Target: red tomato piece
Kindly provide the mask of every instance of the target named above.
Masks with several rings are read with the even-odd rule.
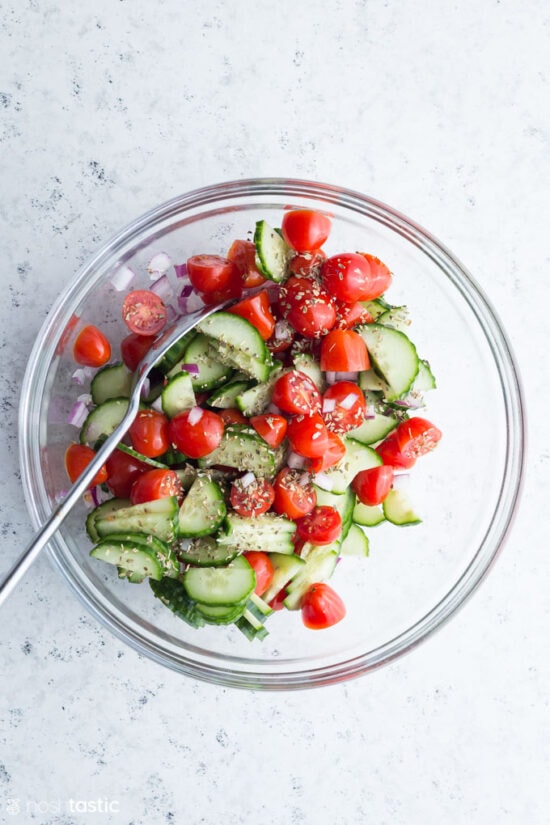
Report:
[[[95,456],[94,450],[89,446],[73,443],[67,449],[65,453],[65,465],[66,471],[71,483],[74,483],[88,466]],[[106,466],[104,464],[97,473],[89,485],[90,488],[107,481],[108,473]]]
[[[392,274],[386,264],[376,257],[368,253],[360,253],[369,264],[370,270],[370,286],[369,297],[362,300],[372,300],[380,296],[390,287],[392,280]]]
[[[279,514],[284,515],[291,519],[296,519],[309,513],[316,506],[316,494],[308,474],[285,467],[278,474],[274,483],[275,498],[272,509]]]
[[[301,608],[302,621],[308,629],[325,629],[336,624],[344,618],[346,613],[345,605],[339,595],[327,583],[314,583],[308,590],[302,599]]]
[[[373,323],[373,317],[370,312],[366,309],[360,301],[352,302],[347,302],[341,301],[336,304],[336,322],[335,326],[340,329],[350,329],[359,324]]]
[[[80,320],[79,316],[73,314],[67,323],[67,324],[61,335],[55,350],[56,355],[61,355],[65,350],[67,344]]]
[[[339,300],[349,302],[372,300],[380,296],[388,284],[380,278],[378,265],[372,264],[371,260],[363,254],[357,253],[342,253],[326,259],[321,271],[321,280],[330,293]]]
[[[220,416],[208,410],[204,410],[200,407],[195,406],[191,410],[187,410],[176,415],[169,423],[169,437],[175,448],[190,458],[200,458],[209,454],[220,444],[224,430],[224,423]]]
[[[275,354],[284,352],[290,348],[294,341],[295,337],[295,331],[287,321],[283,319],[279,319],[276,323],[274,333],[266,343],[267,346],[271,353]]]
[[[161,298],[155,293],[149,290],[136,290],[129,293],[123,301],[122,310],[122,317],[129,330],[137,335],[150,336],[155,336],[165,327],[167,319],[167,310]]]
[[[328,429],[335,433],[344,433],[357,427],[363,423],[366,413],[366,401],[363,393],[357,385],[349,381],[340,381],[327,388],[323,396],[322,416]]]
[[[291,276],[280,289],[280,308],[284,317],[298,333],[307,338],[319,338],[327,333],[334,326],[336,319],[336,310],[330,292],[317,282],[309,278]]]
[[[220,409],[218,414],[226,427],[233,424],[244,425],[248,423],[248,421],[244,415],[236,408],[228,408],[224,409]]]
[[[340,514],[335,508],[324,505],[322,506],[317,506],[306,515],[296,521],[296,531],[299,537],[306,541],[316,545],[326,545],[331,543],[339,537],[342,530],[342,520]]]
[[[188,276],[192,284],[201,294],[206,303],[210,303],[231,298],[239,297],[243,288],[243,279],[235,263],[229,259],[216,255],[201,254],[190,257],[187,261]]]
[[[251,297],[231,306],[227,311],[244,318],[250,322],[258,331],[264,341],[269,340],[273,333],[275,326],[275,319],[270,308],[270,301],[267,292],[263,291]]]
[[[250,422],[258,434],[274,449],[280,445],[285,437],[287,429],[287,422],[285,418],[277,414],[266,413],[251,417]]]
[[[247,518],[261,515],[269,510],[274,500],[275,496],[274,490],[272,486],[266,479],[254,477],[251,481],[248,477],[249,473],[244,476],[235,480],[232,485],[230,495],[230,501],[233,508],[238,514]]]
[[[321,457],[310,460],[308,466],[309,471],[313,473],[320,473],[333,466],[345,455],[346,449],[342,439],[334,432],[329,429],[328,436],[329,440],[327,448]]]
[[[413,417],[400,423],[395,431],[398,448],[403,456],[407,459],[415,460],[419,457],[434,449],[442,436],[441,431],[429,421],[420,417]]]
[[[282,588],[268,603],[272,610],[276,611],[284,609],[284,600],[288,597],[288,592],[286,588]]]
[[[266,280],[256,267],[256,250],[255,245],[252,241],[239,240],[235,240],[232,244],[227,254],[227,259],[235,263],[241,275],[245,288],[253,288],[262,285]]]
[[[73,349],[73,355],[76,362],[85,366],[96,367],[100,367],[106,364],[109,360],[111,356],[111,346],[105,335],[95,325],[87,325],[79,333],[75,341]]]
[[[351,485],[357,496],[362,503],[369,506],[375,506],[382,503],[391,489],[394,477],[394,470],[391,465],[383,465],[359,472],[355,477]]]
[[[293,418],[288,422],[287,431],[287,436],[292,450],[300,455],[309,458],[316,458],[322,456],[328,447],[329,443],[329,438],[328,431],[323,419],[319,413],[314,413],[308,416],[297,416]]]
[[[170,446],[168,431],[168,419],[162,412],[152,409],[139,410],[129,429],[129,434],[133,448],[148,458],[158,457],[167,451]]]
[[[285,373],[277,379],[272,392],[272,403],[285,412],[298,415],[303,414],[308,415],[321,410],[321,394],[310,377],[297,370],[292,370]]]
[[[322,265],[327,258],[326,253],[322,250],[318,249],[312,252],[298,253],[291,258],[288,265],[290,273],[302,277],[317,278],[320,274]]]
[[[332,223],[330,218],[322,213],[307,209],[298,209],[285,212],[282,220],[281,229],[284,238],[289,246],[299,252],[311,252],[320,248],[326,241],[330,233]]]
[[[137,478],[143,473],[150,469],[149,465],[132,456],[118,449],[106,460],[106,466],[108,474],[107,486],[116,498],[129,498],[132,487]]]
[[[370,361],[366,344],[360,335],[352,330],[334,329],[322,339],[321,346],[320,366],[323,371],[346,372],[356,372],[370,369]]]
[[[175,471],[168,469],[159,469],[151,469],[145,472],[138,477],[132,486],[130,494],[130,499],[133,505],[172,496],[176,496],[180,501],[183,497],[183,492],[181,483]]]
[[[254,592],[260,596],[267,590],[273,578],[274,568],[270,558],[267,553],[259,551],[250,551],[242,553],[254,570],[256,578],[256,584]]]
[[[135,371],[140,362],[147,353],[155,340],[155,336],[138,335],[134,333],[131,333],[123,339],[120,345],[121,356],[124,363],[131,372]]]
[[[416,461],[416,457],[407,457],[400,451],[397,439],[397,432],[393,431],[376,447],[376,451],[382,460],[384,464],[399,468],[408,469],[412,467]]]

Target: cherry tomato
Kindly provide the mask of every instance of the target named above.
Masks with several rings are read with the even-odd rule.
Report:
[[[183,494],[181,483],[175,471],[168,469],[159,469],[151,469],[145,472],[138,477],[132,486],[130,494],[130,500],[133,505],[138,504],[171,496],[175,496],[182,500]]]
[[[375,448],[377,452],[384,464],[399,468],[408,469],[415,465],[416,458],[406,456],[400,451],[397,439],[397,432],[393,431]]]
[[[167,310],[161,298],[155,293],[148,290],[136,290],[129,293],[123,301],[122,310],[122,317],[129,330],[137,335],[150,336],[155,336],[165,327],[167,319]]]
[[[280,289],[280,305],[282,314],[295,330],[306,338],[318,338],[327,333],[334,326],[336,319],[336,310],[330,292],[317,282],[309,278],[291,276]]]
[[[235,263],[241,275],[245,288],[253,288],[262,285],[266,280],[257,269],[255,261],[256,257],[256,250],[255,245],[252,241],[239,240],[235,240],[232,244],[227,254],[227,259]]]
[[[331,543],[339,537],[342,530],[342,520],[338,511],[333,507],[324,505],[322,506],[317,506],[309,513],[296,521],[296,531],[299,537],[306,541],[316,545],[326,545]]]
[[[108,474],[107,486],[116,498],[129,498],[132,487],[138,476],[150,469],[149,465],[132,456],[118,449],[106,460],[106,466]]]
[[[275,494],[272,485],[264,478],[255,478],[247,483],[246,473],[245,476],[234,481],[231,488],[230,497],[230,501],[233,508],[238,514],[247,518],[261,515],[269,510],[274,500]]]
[[[158,457],[167,451],[170,446],[168,431],[168,419],[162,412],[152,409],[139,410],[129,429],[129,435],[134,449],[150,458]]]
[[[204,299],[210,299],[212,302],[240,296],[243,286],[243,279],[235,263],[227,258],[215,255],[202,254],[190,257],[187,261],[188,276],[193,286],[202,294]]]
[[[320,273],[322,265],[326,259],[326,253],[322,250],[318,249],[312,252],[298,253],[289,260],[288,266],[290,273],[298,276],[314,278],[318,277]]]
[[[307,591],[302,599],[301,608],[302,621],[307,628],[316,630],[330,627],[336,624],[344,618],[346,613],[345,605],[339,595],[327,583],[314,583]]]
[[[274,483],[275,498],[272,509],[279,514],[284,515],[291,519],[300,518],[312,510],[316,504],[316,494],[308,475],[299,471],[285,467],[278,474]]]
[[[323,396],[322,416],[328,429],[333,432],[342,434],[359,426],[363,423],[366,413],[366,402],[362,391],[357,385],[349,381],[340,381],[327,388]]]
[[[342,439],[336,433],[329,430],[328,435],[329,440],[327,448],[321,457],[310,459],[308,466],[309,471],[313,473],[320,473],[333,466],[345,455],[346,449]]]
[[[383,502],[391,488],[394,477],[394,470],[392,466],[388,465],[381,465],[358,473],[353,480],[351,485],[357,496],[362,503],[369,506],[375,506]]]
[[[266,413],[251,417],[250,422],[258,434],[274,449],[280,445],[285,437],[287,429],[287,422],[285,418],[277,414]]]
[[[147,353],[155,340],[155,336],[138,335],[134,333],[131,333],[123,339],[120,345],[122,359],[127,368],[133,373],[136,369],[140,362]]]
[[[283,319],[279,319],[276,323],[274,333],[266,343],[267,346],[271,353],[275,354],[284,352],[290,348],[294,341],[295,337],[295,331],[287,321]]]
[[[270,301],[267,292],[263,291],[232,306],[227,311],[244,318],[250,322],[258,331],[264,341],[269,340],[273,333],[275,326],[275,320],[270,308]]]
[[[366,344],[360,335],[352,330],[334,329],[322,339],[321,346],[320,366],[323,371],[346,372],[356,372],[370,369],[370,361]]]
[[[259,551],[250,551],[242,553],[254,570],[256,578],[256,584],[254,592],[260,596],[267,590],[273,578],[274,568],[270,558],[267,553]]]
[[[74,483],[88,466],[95,456],[94,450],[89,446],[73,443],[67,449],[65,453],[65,465],[66,471],[71,483]],[[106,466],[104,464],[97,473],[89,485],[90,488],[107,481],[108,473]]]
[[[306,209],[298,209],[285,212],[282,220],[281,229],[284,238],[289,246],[299,252],[309,252],[319,249],[326,241],[331,231],[331,220],[326,214]]]
[[[396,435],[397,445],[401,453],[407,459],[416,459],[421,456],[434,449],[442,436],[441,431],[434,425],[426,419],[419,417],[414,417],[400,423],[395,431]]]
[[[341,301],[336,303],[336,322],[335,326],[340,329],[350,329],[359,324],[373,323],[373,317],[369,311],[359,301],[353,302],[347,302]]]
[[[369,297],[361,300],[372,300],[383,294],[389,287],[392,281],[392,275],[388,267],[378,258],[368,253],[359,253],[368,261],[370,268],[370,292]]]
[[[190,458],[200,458],[209,454],[220,444],[224,430],[224,423],[220,416],[208,410],[204,410],[200,407],[193,408],[177,414],[169,423],[169,434],[170,440],[178,450]]]
[[[361,253],[342,253],[326,259],[321,271],[321,280],[328,291],[339,300],[351,302],[373,299],[380,296],[385,289],[380,288],[382,283],[378,275],[378,268],[374,273],[369,260]]]
[[[300,371],[292,370],[281,375],[274,384],[272,395],[272,403],[285,412],[298,415],[303,414],[308,415],[321,410],[321,394],[311,378]]]
[[[303,456],[310,458],[316,458],[322,456],[326,450],[329,444],[329,438],[328,431],[322,417],[318,412],[308,416],[297,416],[293,418],[288,422],[287,431],[287,436],[292,450]]]
[[[87,325],[79,333],[75,341],[73,349],[73,355],[76,362],[84,366],[97,367],[105,365],[109,360],[111,356],[111,347],[107,338],[98,328],[93,325]]]
[[[218,414],[226,427],[233,424],[244,425],[248,423],[248,421],[244,415],[236,408],[228,408],[224,409],[220,409]]]

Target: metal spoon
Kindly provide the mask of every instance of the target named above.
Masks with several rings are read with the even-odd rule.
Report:
[[[141,391],[151,369],[180,338],[212,313],[223,309],[233,302],[229,300],[212,306],[206,306],[178,320],[156,340],[135,371],[128,409],[123,419],[103,443],[90,463],[72,486],[64,499],[57,507],[41,529],[0,582],[0,605],[3,603],[35,560],[40,552],[59,528],[74,506],[80,499],[101,467],[113,452],[133,421],[138,411],[141,398]]]

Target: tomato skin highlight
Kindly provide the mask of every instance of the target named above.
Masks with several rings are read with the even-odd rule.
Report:
[[[321,395],[315,384],[311,378],[298,370],[291,370],[280,376],[275,383],[272,393],[272,403],[285,412],[296,415],[304,414],[308,415],[321,410]]]
[[[225,299],[239,297],[243,288],[243,280],[235,262],[217,255],[202,254],[190,257],[187,261],[187,271],[191,283],[207,303]]]
[[[73,443],[67,449],[65,453],[65,468],[70,481],[74,483],[95,457],[95,451],[89,446]],[[88,489],[102,483],[106,482],[108,477],[108,471],[104,464],[99,470],[88,486]]]
[[[361,389],[354,383],[350,381],[340,381],[328,387],[323,396],[322,415],[328,429],[335,433],[343,434],[363,424],[367,409],[364,395]],[[327,410],[330,404],[331,410]]]
[[[378,265],[371,262],[369,256],[359,253],[342,253],[328,258],[321,269],[321,280],[328,291],[339,300],[349,302],[372,300],[382,295],[388,280],[380,278]]]
[[[416,459],[421,456],[434,449],[441,438],[443,433],[428,420],[418,416],[415,416],[399,424],[395,432],[397,445],[402,455],[407,459]]]
[[[339,595],[327,583],[314,583],[305,594],[302,600],[301,609],[302,621],[307,628],[316,630],[329,628],[342,620],[346,614],[345,606]]]
[[[165,327],[167,320],[167,310],[161,298],[155,293],[149,290],[134,290],[125,297],[122,307],[122,317],[129,330],[137,335],[150,336],[155,336]]]
[[[298,209],[285,212],[281,225],[281,230],[284,238],[288,245],[300,253],[316,251],[325,243],[330,233],[332,223],[330,218],[322,213],[306,209]]]
[[[283,416],[268,413],[250,417],[250,423],[261,437],[274,449],[280,445],[286,436],[287,426],[287,421]]]
[[[309,479],[306,484],[299,483],[306,474],[285,467],[278,474],[274,483],[275,498],[272,507],[275,512],[291,519],[297,519],[311,511],[316,506],[316,493]]]
[[[142,473],[136,480],[132,486],[130,494],[130,500],[133,505],[155,500],[170,496],[176,496],[180,501],[183,497],[183,492],[181,484],[175,470],[155,468]]]
[[[260,551],[249,551],[242,553],[254,570],[256,577],[256,585],[254,591],[257,595],[261,596],[268,588],[273,578],[274,568],[272,563],[267,553]]]
[[[328,434],[329,441],[326,449],[321,457],[310,459],[308,466],[309,471],[313,473],[320,473],[328,469],[338,463],[345,454],[346,450],[345,446],[341,438],[334,432],[329,429]]]
[[[230,313],[238,315],[249,321],[258,331],[264,341],[269,340],[273,333],[275,326],[275,319],[271,311],[269,298],[267,292],[263,291],[232,306],[226,310]]]
[[[317,458],[323,455],[329,444],[329,440],[328,431],[323,419],[319,413],[314,413],[306,417],[301,415],[293,418],[288,422],[287,431],[287,436],[292,450],[302,456],[309,458]]]
[[[280,306],[283,316],[297,332],[307,338],[319,338],[327,332],[334,326],[336,319],[336,310],[330,292],[317,282],[309,278],[291,276],[280,289]]]
[[[131,333],[123,339],[120,345],[121,356],[124,363],[128,369],[132,372],[136,370],[140,362],[147,353],[156,339],[155,336],[149,336],[139,335]]]
[[[189,410],[179,413],[169,421],[169,434],[170,442],[181,452],[190,458],[201,458],[209,454],[220,444],[224,430],[224,423],[220,416],[210,411],[195,407]]]
[[[316,545],[326,545],[330,544],[338,538],[342,530],[342,520],[338,511],[332,507],[323,505],[321,506],[316,506],[312,511],[296,521],[296,531],[299,537],[306,541]]]
[[[334,329],[322,339],[321,346],[320,366],[323,371],[346,372],[358,372],[370,369],[370,361],[366,344],[360,335],[352,330]]]
[[[383,465],[359,472],[352,482],[351,486],[359,499],[364,504],[370,506],[375,506],[382,503],[391,489],[394,477],[394,470],[392,466],[384,464]]]
[[[232,485],[230,495],[230,503],[234,510],[240,515],[247,518],[259,516],[263,514],[269,510],[275,498],[275,493],[273,487],[266,479],[260,478],[256,478],[245,486],[242,483],[242,479],[236,479]]]
[[[150,469],[149,465],[132,456],[117,449],[112,454],[106,461],[106,466],[108,474],[107,485],[109,489],[116,498],[129,498],[132,487],[134,483],[140,475]]]
[[[73,356],[75,361],[83,366],[96,367],[104,366],[109,360],[111,356],[111,346],[105,335],[95,325],[87,325],[79,333],[75,341],[73,349]]]
[[[233,262],[236,266],[243,280],[244,288],[253,288],[262,285],[266,280],[257,269],[255,261],[256,251],[254,243],[250,241],[240,240],[235,240],[232,244],[227,254],[227,259]]]
[[[155,458],[166,452],[170,446],[170,442],[168,434],[168,419],[162,412],[152,409],[145,409],[138,412],[128,431],[134,449],[149,458]]]

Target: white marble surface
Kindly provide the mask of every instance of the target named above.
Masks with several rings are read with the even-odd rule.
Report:
[[[366,678],[334,687],[291,694],[247,693],[186,680],[134,654],[88,617],[44,557],[2,610],[1,645],[0,821],[65,825],[102,821],[125,825],[248,823],[415,825],[440,822],[474,825],[542,825],[549,821],[550,569],[548,551],[548,305],[550,154],[550,13],[544,0],[466,0],[451,2],[294,2],[97,0],[91,5],[49,0],[5,0],[0,21],[1,282],[4,299],[0,304],[1,402],[0,519],[3,569],[31,535],[19,479],[16,423],[18,390],[33,341],[55,297],[81,262],[113,232],[152,205],[188,189],[226,179],[267,175],[297,176],[346,185],[384,200],[428,227],[470,267],[507,326],[521,369],[529,410],[530,445],[523,502],[504,553],[477,595],[442,631],[407,657]],[[111,812],[92,812],[89,803],[98,801]]]

